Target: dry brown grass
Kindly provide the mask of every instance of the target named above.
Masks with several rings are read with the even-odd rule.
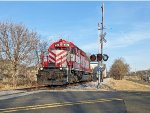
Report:
[[[8,84],[4,84],[0,83],[0,91],[7,90],[21,89],[33,87],[37,86],[35,85],[37,84],[31,84],[21,85],[14,87],[13,86]]]
[[[141,84],[127,80],[123,79],[124,80],[117,80],[111,79],[107,84],[107,86],[115,90],[122,91],[150,91],[150,86],[148,85]]]

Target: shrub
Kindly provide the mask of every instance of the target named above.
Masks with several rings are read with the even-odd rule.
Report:
[[[120,59],[116,59],[112,65],[110,69],[110,76],[117,80],[121,80],[125,77],[124,76],[128,74],[130,69],[128,64],[126,64],[122,58],[118,58]]]

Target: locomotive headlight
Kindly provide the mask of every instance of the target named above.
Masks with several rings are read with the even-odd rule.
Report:
[[[43,70],[42,66],[40,69],[41,70]]]
[[[64,46],[69,47],[69,44],[64,44]]]
[[[55,44],[55,47],[58,47],[59,45],[60,44]]]
[[[59,69],[62,70],[62,68]]]

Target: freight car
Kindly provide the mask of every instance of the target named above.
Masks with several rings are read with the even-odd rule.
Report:
[[[86,53],[77,47],[74,43],[67,41],[63,39],[61,39],[58,41],[53,43],[49,46],[46,56],[43,52],[41,55],[41,67],[38,72],[37,76],[37,80],[38,84],[47,85],[62,85],[70,83],[74,83],[84,81],[91,81],[92,79],[92,71],[90,68],[90,60]]]

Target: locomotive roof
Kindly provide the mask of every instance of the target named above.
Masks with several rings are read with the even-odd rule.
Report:
[[[71,49],[72,48],[75,47],[81,51],[81,53],[85,55],[86,53],[79,48],[73,43],[65,40],[64,39],[60,39],[60,40],[53,43],[49,46],[49,49],[54,48],[55,48],[55,44],[63,43],[70,44]]]

